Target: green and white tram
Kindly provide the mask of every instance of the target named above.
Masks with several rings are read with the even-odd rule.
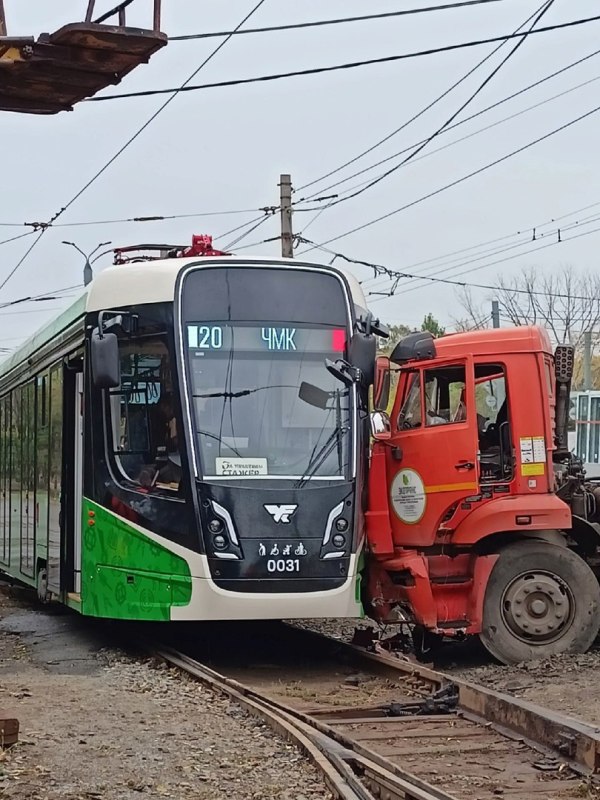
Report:
[[[367,312],[361,288],[353,277],[336,268],[288,260],[243,259],[212,251],[209,237],[195,237],[194,247],[158,258],[117,252],[117,263],[99,274],[73,306],[37,333],[0,366],[0,571],[37,588],[41,600],[57,599],[90,616],[140,620],[207,620],[355,616],[360,614],[360,570],[363,535],[363,501],[368,443],[367,394],[374,374],[375,336],[384,333]]]

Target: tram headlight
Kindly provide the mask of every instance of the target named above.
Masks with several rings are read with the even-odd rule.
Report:
[[[348,528],[348,522],[345,518],[341,518],[336,521],[335,526],[337,530],[341,532],[345,532]]]
[[[339,534],[335,534],[333,537],[332,542],[335,548],[341,549],[345,544],[345,538],[343,535]]]
[[[213,537],[213,543],[214,547],[218,550],[224,550],[227,546],[227,539],[222,535],[217,535]]]
[[[220,533],[223,528],[223,522],[219,519],[214,518],[209,523],[209,528],[212,533]]]

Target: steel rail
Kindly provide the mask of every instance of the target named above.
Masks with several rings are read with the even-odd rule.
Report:
[[[322,647],[328,645],[346,659],[369,664],[371,670],[383,677],[397,679],[399,675],[422,683],[423,689],[429,685],[434,690],[452,684],[458,687],[459,696],[458,705],[462,713],[494,726],[503,732],[509,731],[523,737],[531,745],[551,750],[558,755],[574,770],[584,775],[600,773],[600,726],[594,726],[522,699],[473,683],[385,653],[376,653],[359,646],[337,640],[317,632],[300,629]],[[419,693],[418,682],[413,688]]]
[[[374,800],[379,797],[388,800],[456,800],[453,796],[427,783],[336,732],[327,724],[265,696],[179,652],[170,648],[162,648],[153,652],[155,656],[193,676],[210,689],[225,695],[265,722],[276,731],[299,746],[323,774],[326,784],[337,800]]]

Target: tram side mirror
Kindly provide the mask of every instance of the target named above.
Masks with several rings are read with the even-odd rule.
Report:
[[[94,328],[90,342],[92,376],[95,387],[102,389],[114,388],[120,386],[120,369],[118,345],[118,339],[115,333],[106,333],[100,334],[99,328]]]
[[[391,378],[389,357],[384,356],[380,356],[376,358],[375,372],[375,376],[373,394],[373,406],[376,411],[387,411],[389,403]]]
[[[389,440],[391,437],[391,423],[388,414],[384,411],[375,411],[370,414],[371,433],[373,438],[379,441]]]
[[[350,340],[348,352],[350,364],[360,370],[361,374],[361,381],[365,387],[373,384],[375,373],[375,369],[376,351],[377,345],[375,336],[371,334],[367,335],[360,332],[355,332]]]
[[[331,397],[330,393],[321,389],[314,385],[306,382],[302,382],[298,394],[299,398],[310,405],[324,410],[327,409],[327,404]]]

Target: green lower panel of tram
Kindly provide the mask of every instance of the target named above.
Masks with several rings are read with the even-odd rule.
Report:
[[[86,615],[116,619],[159,621],[170,621],[172,607],[188,605],[191,599],[192,585],[190,569],[185,559],[173,553],[129,523],[89,500],[83,500],[83,535],[81,585],[81,612]]]

